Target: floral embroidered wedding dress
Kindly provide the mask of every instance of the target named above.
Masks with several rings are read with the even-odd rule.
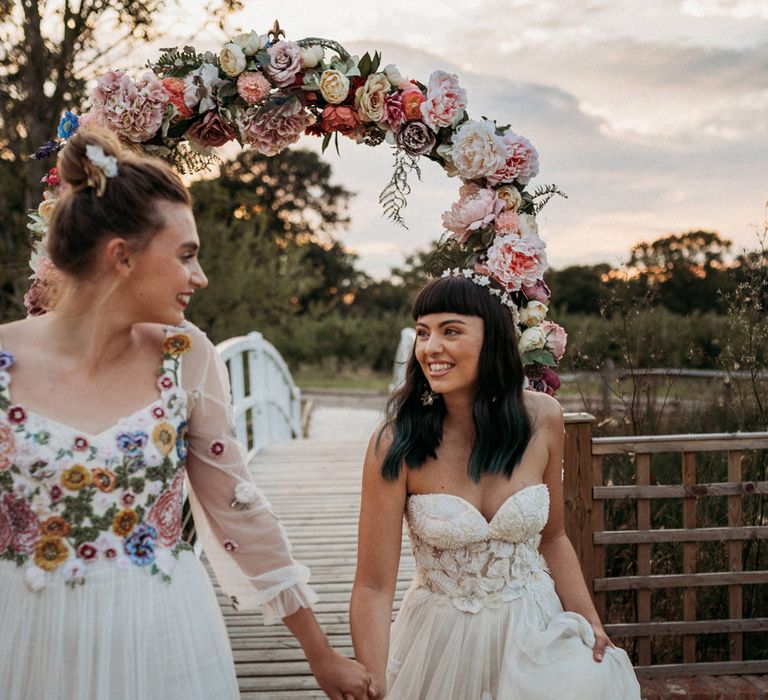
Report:
[[[415,579],[404,599],[392,629],[387,700],[640,700],[640,689],[627,654],[618,648],[608,648],[601,664],[592,660],[593,630],[581,615],[564,611],[538,550],[541,531],[548,519],[549,491],[543,483],[514,492],[489,522],[467,500],[448,494],[410,495],[407,501],[406,516],[416,567]]]
[[[310,572],[293,561],[282,527],[248,473],[243,450],[233,434],[227,373],[207,337],[190,325],[167,332],[158,377],[158,399],[94,436],[29,410],[12,399],[13,365],[25,360],[0,350],[0,696],[4,700],[81,700],[115,698],[138,700],[218,700],[239,698],[230,646],[213,589],[203,565],[181,538],[183,486],[186,474],[197,532],[222,588],[244,609],[261,607],[268,623],[315,602],[314,592],[306,585]]]

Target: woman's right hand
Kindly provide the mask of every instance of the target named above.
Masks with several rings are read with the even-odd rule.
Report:
[[[349,658],[330,648],[318,658],[309,660],[310,668],[320,687],[331,700],[368,700],[372,697],[369,693],[371,677],[363,665]]]
[[[373,676],[372,677],[368,692],[370,700],[382,700],[386,695],[387,687],[385,678],[380,679]]]

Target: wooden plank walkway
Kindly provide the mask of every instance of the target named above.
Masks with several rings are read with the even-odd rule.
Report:
[[[345,441],[340,434],[337,442],[305,440],[270,446],[258,455],[252,467],[258,484],[263,488],[281,519],[293,544],[294,557],[312,569],[312,584],[321,599],[314,611],[335,648],[349,656],[353,654],[348,622],[348,606],[355,570],[361,467],[366,445],[360,441]],[[237,613],[216,587],[232,646],[242,698],[257,700],[310,699],[327,697],[318,689],[298,644],[283,625],[263,627],[260,614]],[[643,699],[666,700],[672,698],[693,698],[697,700],[768,700],[768,676],[642,679]],[[405,536],[396,596],[396,609],[412,577],[413,563]]]

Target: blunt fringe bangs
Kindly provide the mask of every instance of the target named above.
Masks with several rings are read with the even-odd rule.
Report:
[[[511,475],[514,468],[521,460],[532,434],[531,420],[524,406],[523,388],[524,374],[512,318],[509,309],[472,281],[462,277],[446,277],[430,281],[417,295],[412,308],[413,320],[434,313],[452,313],[480,317],[484,324],[484,338],[479,361],[477,389],[473,405],[473,415],[476,435],[468,466],[468,474],[473,481],[478,482],[483,473]],[[421,404],[421,395],[429,389],[429,384],[413,352],[407,363],[405,382],[393,395],[388,403],[386,419],[379,438],[386,432],[392,438],[381,468],[382,476],[389,481],[397,479],[404,464],[410,468],[420,468],[429,458],[434,459],[441,440],[446,409],[443,401],[438,400],[428,408]]]

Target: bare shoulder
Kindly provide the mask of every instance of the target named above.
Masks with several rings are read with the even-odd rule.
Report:
[[[25,353],[30,349],[38,350],[49,346],[45,334],[46,324],[41,316],[25,318],[0,325],[0,348],[10,352]]]
[[[366,462],[375,462],[380,467],[394,439],[394,433],[391,425],[385,423],[378,426],[372,433],[369,439],[366,458]]]
[[[524,397],[525,406],[534,424],[534,428],[544,427],[550,429],[562,430],[563,420],[563,409],[560,403],[553,397],[541,392],[525,390],[523,393]]]

